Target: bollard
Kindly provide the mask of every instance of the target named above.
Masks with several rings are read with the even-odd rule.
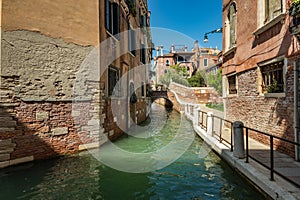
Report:
[[[195,105],[194,110],[193,125],[198,125],[199,121],[199,114],[198,113],[200,109],[196,106]]]
[[[233,152],[233,156],[237,157],[237,158],[241,159],[245,158],[244,138],[244,135],[243,130],[244,126],[242,122],[238,121],[236,121],[233,123],[234,131],[234,142],[233,147],[234,145]]]
[[[212,112],[208,112],[207,115],[207,133],[209,136],[213,136],[213,115],[212,117],[213,113]]]

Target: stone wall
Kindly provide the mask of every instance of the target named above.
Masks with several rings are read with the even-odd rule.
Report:
[[[100,81],[91,76],[91,71],[81,64],[92,64],[100,66],[95,63],[84,62],[85,58],[90,54],[93,48],[92,46],[82,46],[71,43],[67,43],[62,40],[49,37],[37,32],[20,30],[16,31],[6,31],[2,33],[1,49],[2,57],[1,69],[0,106],[0,155],[0,167],[2,167],[38,159],[43,159],[58,155],[63,155],[73,153],[85,148],[87,143],[91,147],[97,147],[106,140],[102,126],[104,115],[103,117],[102,111],[104,104],[101,99],[104,94],[104,90],[100,90]]]
[[[169,87],[169,89],[175,92],[185,101],[197,104],[204,104],[210,102],[222,102],[222,98],[221,98],[213,87],[188,87],[172,82]]]
[[[254,129],[278,136],[289,140],[294,141],[293,116],[294,118],[293,89],[293,71],[290,67],[286,75],[287,82],[286,93],[286,97],[279,98],[269,97],[258,93],[258,89],[256,77],[257,77],[257,69],[250,70],[237,74],[238,83],[243,83],[238,85],[238,96],[227,97],[225,98],[226,110],[226,119],[233,121],[242,121],[244,125]],[[275,140],[274,143],[276,148],[292,156],[294,155],[294,146],[286,143]],[[252,133],[252,137],[266,144],[269,144],[269,137],[266,137],[260,134],[256,134]]]

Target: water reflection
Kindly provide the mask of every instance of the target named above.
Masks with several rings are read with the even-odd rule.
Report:
[[[121,172],[108,167],[100,163],[88,152],[83,153],[69,157],[37,162],[33,165],[24,165],[3,170],[1,170],[0,177],[0,199],[106,199],[111,200],[120,199],[124,200],[141,199],[212,199],[264,199],[264,197],[255,190],[233,170],[217,156],[212,152],[204,156],[199,155],[203,146],[202,142],[197,136],[190,147],[180,158],[170,165],[162,169],[147,173],[136,174]],[[153,137],[145,139],[137,138],[131,136],[123,138],[115,143],[118,147],[132,151],[151,151],[164,145],[173,139],[172,131],[176,125],[176,119],[180,117],[178,113],[172,112],[169,115],[168,122],[161,131],[157,132]],[[185,120],[184,123],[189,126],[184,131],[193,131],[190,123]],[[158,106],[156,109],[161,113],[163,108]]]

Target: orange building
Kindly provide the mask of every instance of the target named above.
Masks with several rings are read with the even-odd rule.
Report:
[[[146,94],[146,85],[149,79],[149,75],[152,47],[150,28],[150,14],[146,0],[122,0],[118,1],[108,0],[70,0],[66,1],[52,0],[1,0],[1,46],[0,103],[0,148],[6,150],[0,152],[0,167],[36,159],[42,159],[57,155],[72,153],[88,147],[97,147],[109,139],[114,139],[120,136],[130,125],[144,121],[149,110],[149,103]],[[139,68],[139,73],[134,73],[134,68]],[[131,101],[133,92],[135,98]],[[113,111],[116,107],[121,109]]]

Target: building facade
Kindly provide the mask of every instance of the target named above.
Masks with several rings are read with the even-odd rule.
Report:
[[[167,73],[167,70],[172,66],[179,64],[179,66],[186,68],[188,73],[190,77],[198,71],[207,69],[211,66],[215,65],[218,61],[218,55],[221,51],[216,48],[200,48],[197,41],[195,41],[193,49],[189,52],[187,45],[172,45],[168,54],[164,54],[164,50],[162,46],[156,47],[156,56],[154,59],[154,70],[156,74],[155,81],[156,83],[160,83],[160,77]]]
[[[0,148],[4,150],[0,155],[0,167],[11,165],[36,159],[43,159],[57,155],[73,153],[89,147],[97,147],[109,139],[113,140],[122,134],[130,125],[140,122],[146,118],[147,110],[146,85],[149,79],[148,64],[151,58],[151,35],[148,28],[150,15],[146,0],[128,1],[92,0],[87,2],[79,0],[62,1],[54,0],[26,0],[18,1],[1,0],[1,75],[0,90],[1,94],[0,103]],[[111,109],[113,105],[111,98],[117,106],[127,108],[117,113],[113,113]],[[143,74],[136,78],[132,69],[139,66]],[[135,84],[136,80],[140,81],[137,87],[130,87],[134,90],[129,91],[130,83]],[[117,81],[123,76],[127,78],[121,81]],[[133,93],[134,101],[129,102]]]
[[[288,9],[291,2],[284,0],[259,0],[253,1],[233,0],[223,0],[223,77],[223,95],[225,100],[226,114],[226,118],[232,121],[242,121],[246,126],[294,141],[299,141],[299,136],[295,128],[299,120],[296,116],[299,111],[299,107],[295,107],[295,97],[299,97],[299,90],[295,90],[295,86],[299,85],[299,75],[295,76],[294,69],[300,70],[297,60],[299,57],[299,42],[296,37],[290,34],[291,18],[289,15]],[[276,148],[291,155],[295,155],[295,146],[278,140],[274,141]],[[255,138],[268,144],[269,139],[259,135],[251,135]]]

